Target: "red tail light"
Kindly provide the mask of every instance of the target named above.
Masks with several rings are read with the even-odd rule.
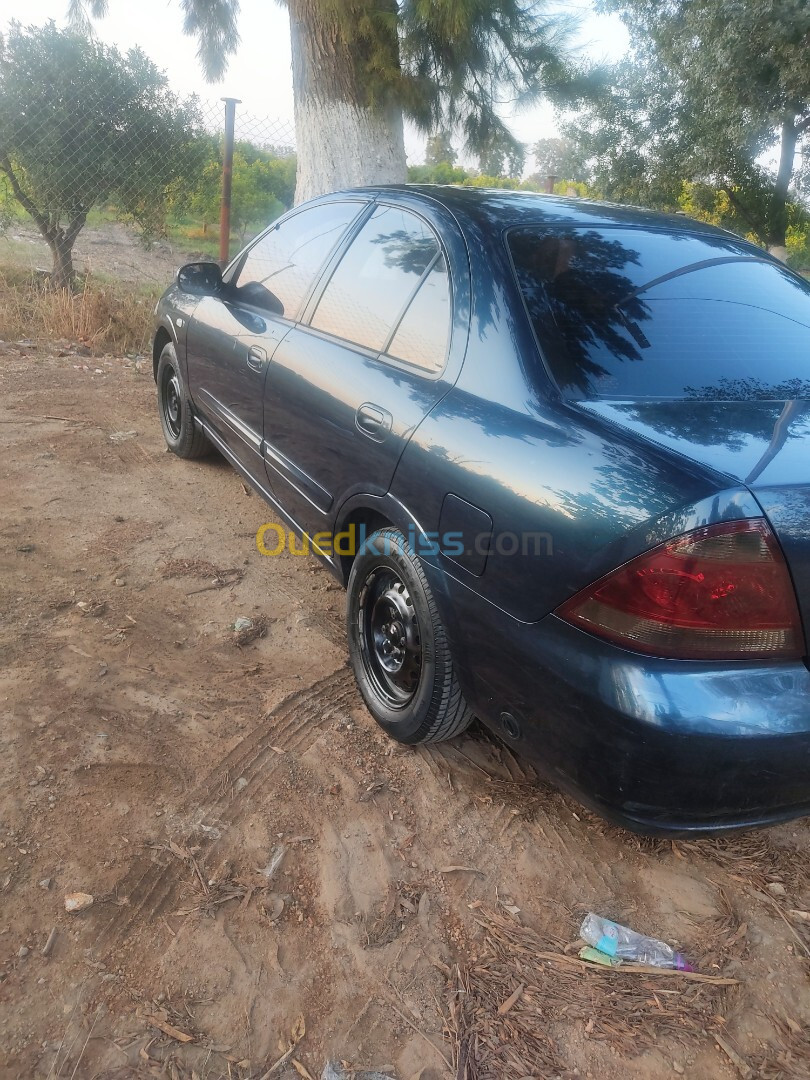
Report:
[[[556,614],[570,623],[634,651],[680,659],[800,658],[804,653],[804,641],[794,589],[781,551],[769,524],[763,519],[747,519],[700,528],[652,549],[594,583],[561,606]]]

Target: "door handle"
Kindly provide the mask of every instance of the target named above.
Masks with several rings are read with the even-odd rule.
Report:
[[[254,345],[249,348],[247,358],[247,364],[253,370],[261,372],[267,359],[267,353],[263,348]]]
[[[382,441],[391,429],[392,423],[392,417],[389,412],[371,403],[363,403],[356,411],[355,420],[356,426],[359,431],[376,441]]]

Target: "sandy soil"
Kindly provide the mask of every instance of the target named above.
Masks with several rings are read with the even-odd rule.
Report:
[[[407,750],[385,739],[360,703],[346,666],[342,592],[312,558],[259,556],[253,538],[269,512],[220,458],[187,464],[165,452],[156,416],[150,363],[7,351],[0,359],[0,1056],[2,1077],[319,1077],[327,1059],[386,1069],[401,1080],[575,1076],[606,1080],[808,1076],[808,927],[795,912],[810,908],[808,825],[799,823],[729,841],[646,843],[602,824],[529,776],[519,761],[480,731],[439,748]],[[724,988],[670,976],[595,974],[560,956],[588,908],[680,944],[702,972],[739,980]],[[239,616],[266,617],[266,635],[237,646],[231,626]],[[534,946],[499,945],[491,921],[499,917]],[[63,910],[66,892],[92,893],[94,905],[73,916]],[[544,1046],[542,1054],[525,1050],[530,1028]]]

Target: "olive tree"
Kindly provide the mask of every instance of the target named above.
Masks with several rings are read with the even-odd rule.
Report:
[[[196,164],[201,139],[197,138],[201,125],[194,101],[181,103],[169,89],[166,76],[137,48],[125,55],[78,32],[60,30],[52,22],[42,27],[25,28],[14,22],[0,42],[0,169],[14,198],[32,218],[51,251],[53,260],[51,283],[58,288],[70,287],[74,278],[73,247],[92,207],[112,203],[150,235],[160,227],[171,181]]]

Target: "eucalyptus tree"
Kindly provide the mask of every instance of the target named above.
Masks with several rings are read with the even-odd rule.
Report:
[[[608,194],[642,193],[648,202],[666,201],[682,180],[708,181],[725,192],[740,220],[772,249],[784,248],[791,196],[807,190],[810,153],[799,154],[802,144],[810,151],[810,4],[805,0],[599,0],[598,8],[619,14],[628,27],[632,44],[629,56],[617,66],[601,99],[564,123],[566,134],[578,142]]]

